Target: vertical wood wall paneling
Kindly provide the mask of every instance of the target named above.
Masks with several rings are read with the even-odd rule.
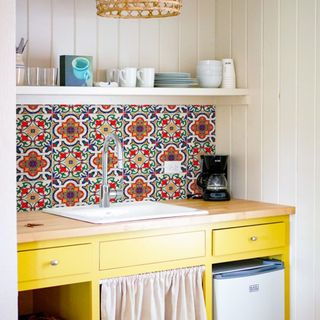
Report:
[[[179,22],[180,16],[166,19],[160,19],[159,53],[159,71],[166,72],[179,71]]]
[[[159,68],[159,50],[160,44],[159,40],[160,32],[160,21],[157,19],[142,19],[140,22],[140,32],[139,55],[139,63],[140,67],[154,67],[158,72]]]
[[[279,148],[280,152],[279,161],[279,170],[280,174],[279,185],[279,202],[285,204],[296,204],[297,178],[297,127],[298,123],[297,114],[297,72],[298,68],[297,63],[297,0],[280,0],[280,89],[279,120]],[[290,277],[291,297],[291,311],[290,309],[291,318],[294,319],[295,311],[297,304],[295,293],[296,293],[296,283],[297,279],[296,266],[296,262],[297,258],[296,253],[296,217],[291,218],[291,255],[290,259],[291,271]]]
[[[52,22],[51,19],[52,11],[51,4],[51,0],[29,0],[29,23],[28,64],[30,66],[47,67],[51,65],[51,46],[52,42],[51,35],[51,26]],[[30,23],[35,22],[37,23]]]
[[[296,319],[315,319],[315,303],[313,295],[315,283],[313,278],[314,266],[314,201],[315,193],[314,186],[315,164],[315,128],[314,124],[315,112],[314,106],[315,88],[314,83],[315,77],[315,0],[299,0],[299,32],[298,39],[299,43],[298,60],[298,115],[299,119],[298,126],[298,185],[297,214],[296,218],[297,224],[297,240],[297,270],[298,278],[296,290],[298,302]]]
[[[119,60],[119,51],[118,53],[119,45],[119,39],[118,35],[119,25],[119,20],[101,17],[97,17],[97,31],[98,35],[97,56],[97,81],[103,81],[110,80],[106,73],[110,74],[111,69],[118,68]]]
[[[16,45],[17,47],[22,37],[26,40],[27,40],[29,36],[28,15],[28,2],[25,0],[16,0]],[[28,59],[28,45],[26,46],[23,58],[25,63],[27,63]]]
[[[202,60],[215,59],[215,19],[212,18],[215,16],[215,0],[198,0],[198,60]]]
[[[316,105],[316,113],[315,117],[316,125],[316,166],[315,179],[316,183],[315,196],[316,203],[315,204],[315,219],[314,223],[315,233],[315,245],[314,249],[315,265],[315,280],[316,290],[314,298],[316,310],[315,311],[315,319],[320,319],[320,304],[318,303],[320,300],[320,240],[320,199],[319,195],[320,193],[320,0],[317,0],[317,7],[316,11],[317,15],[316,28],[316,97],[315,101]]]
[[[119,65],[121,68],[126,67],[138,67],[139,65],[139,20],[120,20],[119,22],[120,26],[119,31]]]
[[[93,64],[94,70],[96,70],[97,44],[97,19],[96,12],[95,1],[81,0],[76,0],[76,6],[75,37],[75,55],[87,55],[93,57]]]
[[[232,17],[231,12],[231,0],[216,0],[215,17],[215,35],[216,47],[215,49],[216,59],[223,59],[231,56],[231,41],[232,25],[231,21]],[[230,156],[229,163],[229,174],[228,179],[232,195],[233,197],[232,182],[232,164],[231,157],[232,159],[231,148],[231,106],[216,107],[216,154],[226,154]]]
[[[75,30],[74,31],[75,22],[74,1],[54,0],[52,3],[53,16],[52,27],[52,63],[54,67],[59,67],[59,55],[73,55],[75,52],[74,44]]]
[[[250,103],[247,108],[247,162],[248,171],[247,174],[247,198],[254,200],[261,200],[261,119],[262,107],[261,92],[263,68],[261,56],[262,48],[262,25],[263,19],[262,14],[262,1],[252,0],[247,0],[247,15],[248,19],[247,32],[248,49],[247,47],[248,75],[248,87],[250,91]]]
[[[189,0],[188,6],[184,7],[181,14],[180,19],[179,50],[180,55],[179,60],[179,67],[182,72],[190,72],[194,77],[196,74],[196,67],[198,56],[198,0]]]
[[[263,125],[262,138],[263,142],[262,157],[262,200],[270,202],[278,202],[279,189],[278,180],[278,155],[279,151],[278,144],[278,133],[279,127],[278,110],[279,106],[278,91],[278,68],[279,64],[278,57],[278,20],[279,16],[278,7],[278,0],[264,0],[263,5],[264,23],[263,30],[263,63],[265,67],[263,75]]]
[[[232,113],[232,132],[231,136],[232,154],[231,160],[232,172],[232,188],[233,196],[239,198],[247,198],[247,186],[246,182],[247,172],[247,111],[246,106],[234,106],[231,111]],[[235,65],[237,81],[237,87],[247,87],[247,15],[246,0],[232,0],[232,15],[231,50]]]

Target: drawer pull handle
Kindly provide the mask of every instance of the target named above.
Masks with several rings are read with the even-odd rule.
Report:
[[[255,236],[253,236],[249,239],[252,241],[257,241],[259,239]]]
[[[59,264],[59,260],[51,260],[50,262],[51,266],[57,266]]]

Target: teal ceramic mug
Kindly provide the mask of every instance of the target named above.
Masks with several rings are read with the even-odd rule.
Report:
[[[91,78],[90,65],[90,61],[87,59],[83,57],[78,57],[74,59],[73,59],[72,63],[73,73],[76,78],[80,80],[84,80],[87,81]]]

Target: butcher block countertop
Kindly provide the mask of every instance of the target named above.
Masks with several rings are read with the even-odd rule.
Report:
[[[211,202],[200,200],[188,199],[190,200],[181,200],[167,201],[171,204],[189,207],[209,211],[208,215],[201,215],[178,217],[144,220],[129,222],[123,222],[108,224],[93,224],[49,214],[40,211],[17,214],[17,239],[18,243],[23,243],[77,237],[82,237],[122,232],[149,230],[153,229],[177,227],[224,222],[260,218],[280,216],[294,214],[296,208],[288,206],[252,201],[232,199],[231,201],[215,202]]]

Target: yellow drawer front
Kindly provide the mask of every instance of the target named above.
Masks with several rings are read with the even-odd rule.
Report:
[[[132,266],[169,261],[199,257],[205,256],[205,231],[195,232],[175,234],[136,238],[103,242],[100,243],[100,270]]]
[[[80,245],[34,250],[18,252],[18,277],[20,282],[41,279],[63,276],[90,272],[92,264],[92,249],[91,244],[83,244],[85,245]]]
[[[274,223],[272,224],[259,225],[253,226],[232,228],[228,229],[213,230],[213,250],[212,255],[217,256],[226,255],[244,252],[260,250],[280,247],[285,245],[285,223]]]

